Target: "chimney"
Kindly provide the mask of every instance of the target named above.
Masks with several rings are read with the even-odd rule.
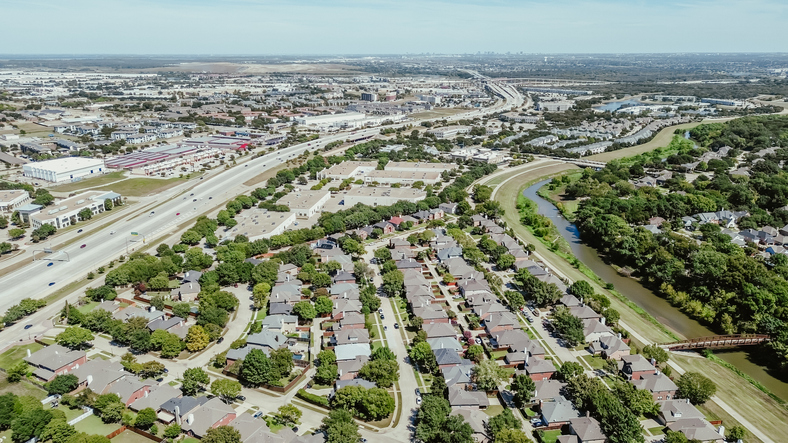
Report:
[[[724,436],[725,432],[725,427],[721,425],[720,425],[718,429],[718,433],[722,436]]]
[[[25,351],[27,351],[27,357],[30,357],[31,355],[31,351],[29,348]]]
[[[151,305],[150,307],[149,305],[149,312],[155,312],[156,310],[155,306]]]
[[[194,416],[193,414],[189,414],[187,418],[187,424],[191,426],[194,420]]]
[[[617,336],[619,340],[622,338],[622,334],[620,333],[618,333]]]
[[[93,379],[93,376],[89,374],[86,378],[86,383],[88,386],[92,383]]]
[[[603,325],[607,324],[606,323],[606,319],[605,317],[601,317],[600,322]]]
[[[652,357],[650,360],[650,363],[652,366],[656,366],[656,362],[655,358]]]
[[[176,423],[180,425],[181,423],[180,409],[179,406],[175,406],[174,414]]]
[[[686,403],[689,404],[690,404],[690,400],[688,399],[686,399]]]

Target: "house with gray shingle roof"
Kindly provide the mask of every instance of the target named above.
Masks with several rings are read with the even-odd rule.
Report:
[[[479,391],[468,391],[457,385],[448,388],[448,398],[449,402],[452,407],[479,408],[483,409],[489,407],[489,400],[488,400],[485,392]]]

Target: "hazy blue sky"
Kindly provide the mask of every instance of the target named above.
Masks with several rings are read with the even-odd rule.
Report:
[[[365,0],[293,0],[0,0],[0,54],[255,54],[470,53],[479,51],[544,53],[569,52],[788,52],[784,29],[788,29],[788,0],[591,0]]]

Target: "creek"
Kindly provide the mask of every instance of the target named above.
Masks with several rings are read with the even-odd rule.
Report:
[[[614,268],[605,262],[595,249],[582,242],[578,228],[562,216],[560,212],[551,202],[540,197],[537,193],[540,188],[551,181],[545,180],[524,189],[523,195],[537,204],[539,214],[549,217],[564,239],[568,242],[575,257],[590,269],[605,282],[613,284],[617,291],[625,296],[679,336],[690,338],[717,335],[717,333],[685,314],[636,280],[619,274]],[[718,357],[734,365],[740,370],[762,384],[780,398],[788,400],[788,383],[772,375],[768,369],[753,361],[758,347],[748,348],[743,348],[714,352]]]

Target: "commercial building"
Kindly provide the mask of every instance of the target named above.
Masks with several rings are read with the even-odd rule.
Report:
[[[366,115],[358,112],[347,112],[349,113],[344,113],[306,117],[296,117],[295,119],[297,124],[310,127],[327,128],[339,128],[363,121],[366,119]]]
[[[56,183],[78,180],[85,177],[103,174],[105,170],[104,160],[100,159],[77,157],[69,157],[39,162],[31,163],[23,165],[23,172],[24,176],[40,179]]]
[[[39,228],[45,224],[49,224],[59,229],[75,224],[80,218],[77,214],[85,208],[89,208],[94,216],[105,211],[105,200],[109,199],[114,204],[120,203],[121,199],[121,195],[115,192],[97,191],[89,191],[61,201],[49,209],[36,205],[27,205],[19,209],[21,214],[29,219],[31,226],[35,229]],[[22,210],[28,207],[32,209],[22,214]]]
[[[293,191],[277,200],[277,204],[288,206],[292,212],[295,212],[297,217],[302,218],[309,218],[322,211],[323,206],[331,197],[330,191],[325,190],[319,190],[315,191]]]
[[[361,96],[361,100],[364,101],[373,102],[377,101],[377,94],[373,93],[362,93]]]
[[[347,161],[334,165],[330,168],[318,172],[318,179],[330,178],[336,180],[343,180],[349,178],[363,179],[368,172],[376,169],[378,165],[378,162],[372,161]]]
[[[296,214],[293,212],[275,212],[263,209],[253,208],[244,211],[234,217],[238,224],[225,234],[225,238],[233,238],[238,235],[244,235],[251,241],[264,238],[269,238],[275,235],[281,234],[291,225],[296,221]]]
[[[574,107],[574,102],[570,101],[554,101],[552,102],[541,102],[537,103],[536,109],[539,111],[550,112],[563,112],[568,110]]]
[[[172,170],[180,166],[187,165],[194,167],[196,163],[222,153],[221,149],[184,144],[186,145],[169,145],[159,146],[116,157],[106,160],[106,167],[117,169],[125,169],[135,173],[150,175]]]
[[[383,185],[400,184],[411,185],[419,180],[426,185],[437,183],[441,178],[440,172],[427,172],[418,170],[408,171],[373,170],[366,174],[364,179],[366,183],[371,183],[376,182]]]
[[[30,201],[30,196],[28,192],[24,190],[4,190],[0,192],[0,212],[12,212],[17,207],[25,205],[26,203]]]
[[[418,162],[397,162],[394,161],[387,163],[384,169],[387,171],[398,171],[409,172],[413,171],[428,172],[436,172],[441,173],[445,171],[449,171],[457,168],[457,165],[453,163],[440,163]]]
[[[229,150],[239,150],[246,149],[252,140],[248,137],[213,135],[184,140],[181,144],[196,146],[202,148],[211,148]]]
[[[457,135],[469,133],[472,127],[466,126],[449,126],[441,128],[431,129],[427,131],[428,134],[435,135],[436,138],[441,139],[449,138],[457,136]]]
[[[720,99],[710,98],[702,98],[701,102],[715,105],[719,105],[737,107],[743,107],[745,104],[745,102],[740,100]]]
[[[415,188],[366,187],[360,187],[349,190],[344,196],[344,205],[348,208],[360,203],[370,206],[388,206],[400,201],[417,202],[426,198],[426,192]]]

